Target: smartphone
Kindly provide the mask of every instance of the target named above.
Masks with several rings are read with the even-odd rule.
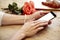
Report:
[[[38,19],[39,20],[43,20],[48,21],[53,19],[57,16],[56,15],[55,13],[51,11],[52,12],[50,12],[44,16]]]

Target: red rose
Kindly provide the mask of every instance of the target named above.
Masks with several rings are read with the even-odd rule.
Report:
[[[27,2],[26,1],[23,7],[23,13],[27,15],[29,15],[36,11],[34,7],[34,4],[31,0],[29,3]]]

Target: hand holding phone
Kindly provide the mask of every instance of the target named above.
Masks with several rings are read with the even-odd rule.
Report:
[[[42,17],[37,20],[43,20],[48,21],[54,19],[56,16],[57,15],[53,12],[49,12],[49,13]]]

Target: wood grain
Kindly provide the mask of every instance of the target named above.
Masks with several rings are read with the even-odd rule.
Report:
[[[31,37],[27,38],[24,39],[24,40],[60,40],[60,12],[58,11],[56,12],[56,11],[54,11],[57,16],[54,20],[52,20],[52,24],[48,26],[47,28],[41,31],[37,34]],[[9,40],[22,27],[22,25],[10,25],[10,26],[2,26],[0,27],[0,40]],[[2,8],[2,7],[4,8],[7,7],[8,3],[14,2],[13,1],[18,2],[18,0],[0,0],[0,8]],[[21,6],[20,7],[23,5],[23,4],[26,0],[24,0],[23,2],[21,0],[19,0],[19,2],[21,2],[21,3],[19,3]],[[4,4],[5,4],[5,5]],[[22,4],[22,5],[21,4]]]

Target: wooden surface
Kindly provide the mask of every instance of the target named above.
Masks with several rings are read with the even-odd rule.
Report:
[[[50,25],[45,29],[41,31],[37,34],[29,38],[25,38],[24,40],[60,40],[60,12],[58,11],[54,13],[58,16],[53,20],[52,19],[52,24]],[[9,40],[13,34],[17,32],[22,26],[23,25],[11,25],[9,26],[1,26],[0,29],[0,40]],[[7,7],[8,4],[6,3],[11,3],[13,1],[11,0],[7,0],[3,1],[5,0],[0,0],[0,8],[5,7]],[[5,4],[7,5],[2,5]],[[12,0],[14,1],[16,0],[14,0]],[[17,2],[18,1],[16,1],[16,2]],[[23,2],[22,1],[22,3],[23,3]]]

